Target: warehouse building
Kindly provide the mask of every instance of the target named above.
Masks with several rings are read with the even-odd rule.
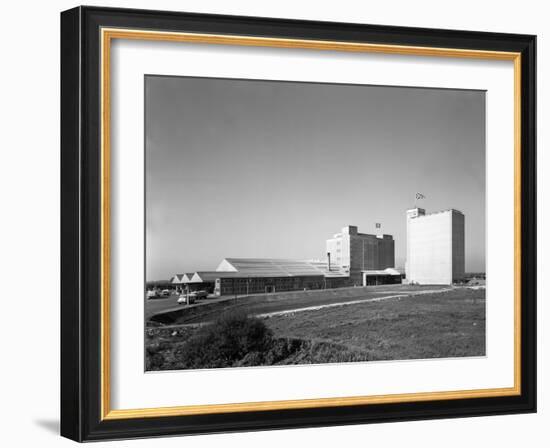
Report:
[[[329,270],[327,264],[307,261],[283,259],[226,258],[219,265],[216,271],[217,276],[214,286],[214,294],[219,295],[265,293],[286,291],[319,289],[332,288],[347,285],[348,275],[336,267]]]
[[[335,288],[349,285],[349,275],[337,267],[328,268],[327,263],[316,261],[308,261],[279,259],[226,258],[220,263],[216,271],[197,271],[189,278],[183,278],[181,283],[191,291],[205,290],[218,296],[225,295],[240,295],[289,291]]]
[[[264,258],[224,258],[215,271],[196,271],[191,278],[183,278],[181,283],[191,291],[204,290],[217,296],[232,295],[260,294],[274,292],[307,290],[315,289],[337,288],[349,285],[349,275],[337,267],[328,268],[325,262]]]
[[[190,291],[204,290],[211,294],[215,292],[215,285],[218,280],[222,277],[228,278],[232,278],[235,276],[231,274],[220,273],[215,271],[198,271],[193,274],[188,282],[189,287]]]
[[[465,270],[465,218],[462,212],[453,209],[427,214],[423,208],[414,208],[406,211],[407,229],[407,251],[406,276],[408,283],[429,284],[451,284],[464,278]]]
[[[378,235],[359,233],[357,226],[349,226],[343,228],[341,232],[336,234],[331,238],[326,241],[326,247],[328,262],[341,267],[344,271],[349,272],[351,285],[365,285],[363,273],[370,270],[382,270],[395,267],[395,246],[393,236],[384,234]]]

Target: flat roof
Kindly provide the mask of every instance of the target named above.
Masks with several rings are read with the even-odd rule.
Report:
[[[406,211],[410,211],[418,209],[425,211],[423,215],[419,215],[411,219],[413,219],[420,218],[429,216],[442,213],[451,212],[455,212],[463,215],[465,214],[461,211],[457,209],[452,208],[440,210],[428,213],[426,213],[425,209],[419,208],[413,208]]]
[[[402,275],[402,273],[397,270],[393,268],[387,268],[383,270],[363,270],[362,273],[364,273],[368,276],[383,275]]]

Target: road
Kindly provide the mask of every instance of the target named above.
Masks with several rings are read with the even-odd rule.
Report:
[[[177,303],[178,295],[173,295],[167,298],[145,299],[145,320],[149,319],[153,315],[166,312],[181,310],[189,307]],[[210,298],[198,300],[193,306],[215,303],[221,301],[234,300],[234,297],[220,297],[210,296]]]
[[[151,316],[155,314],[175,309],[183,307],[177,304],[177,300],[179,296],[173,295],[167,298],[145,299],[145,318],[147,319]]]

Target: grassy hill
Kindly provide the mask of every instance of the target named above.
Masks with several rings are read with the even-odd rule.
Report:
[[[148,327],[146,333],[147,365],[152,370],[267,365],[281,365],[413,359],[477,356],[485,356],[485,289],[456,288],[452,290],[416,295],[407,295],[381,300],[330,307],[325,307],[315,310],[288,312],[261,319],[249,317],[238,308],[231,311],[240,314],[238,330],[224,330],[219,321],[191,325]],[[212,357],[208,351],[214,346],[222,352],[232,344],[239,344],[243,341],[247,341],[243,349],[231,346],[231,355],[215,353]],[[242,332],[250,325],[263,338],[260,345],[255,345],[254,337]],[[227,336],[227,332],[237,331],[240,336],[235,338]],[[260,324],[266,331],[258,330]],[[227,309],[220,316],[226,315]]]

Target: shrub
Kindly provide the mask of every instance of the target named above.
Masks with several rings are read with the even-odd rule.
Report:
[[[261,363],[265,352],[270,349],[273,342],[273,334],[260,319],[248,316],[241,312],[224,314],[211,324],[201,327],[178,351],[176,357],[182,364],[182,368],[216,368],[232,366],[247,357],[245,364],[252,365],[251,360],[257,365]]]
[[[281,338],[274,341],[270,350],[266,353],[265,358],[265,365],[273,365],[278,363],[302,349],[304,342],[298,339],[291,339]]]
[[[164,356],[157,347],[147,347],[146,352],[146,371],[155,370],[161,370],[163,366],[165,361]]]

